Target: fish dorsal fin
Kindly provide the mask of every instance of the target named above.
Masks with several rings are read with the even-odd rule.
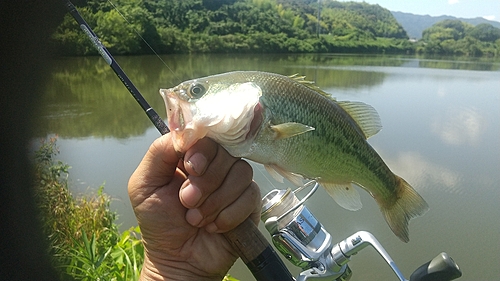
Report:
[[[361,129],[366,139],[374,135],[380,131],[382,127],[381,123],[380,118],[376,110],[371,106],[361,102],[342,101],[338,101],[329,94],[325,92],[315,85],[313,81],[305,80],[305,76],[295,74],[288,77],[299,83],[336,102],[353,118]]]
[[[315,128],[310,126],[299,123],[293,122],[286,122],[288,123],[284,123],[276,125],[271,125],[270,128],[274,131],[275,135],[275,139],[282,139],[291,137],[305,133],[310,131],[315,130]]]
[[[353,118],[361,129],[364,134],[366,139],[374,135],[380,131],[382,127],[380,118],[376,110],[371,106],[367,104],[361,102],[343,101],[336,102]]]
[[[319,182],[324,187],[327,192],[334,200],[338,204],[342,207],[348,210],[354,211],[358,210],[362,208],[362,202],[361,204],[360,196],[358,192],[351,183],[342,184],[330,183],[325,183]]]
[[[283,178],[285,178],[293,184],[298,187],[303,186],[303,177],[300,175],[293,173],[287,171],[276,165],[272,164],[268,165],[264,165],[265,169],[270,173],[273,178],[279,182],[283,183]]]
[[[302,76],[296,73],[297,74],[295,74],[288,76],[288,77],[301,84],[311,89],[328,98],[334,101],[336,101],[336,99],[329,94],[322,90],[322,89],[315,85],[314,81],[310,81],[306,80],[305,79],[306,76]]]

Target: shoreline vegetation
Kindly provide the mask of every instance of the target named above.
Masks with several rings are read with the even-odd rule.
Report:
[[[457,20],[447,20],[437,23],[423,31],[421,41],[409,40],[407,33],[388,10],[378,5],[373,5],[362,2],[340,2],[329,0],[321,1],[319,9],[317,0],[173,0],[169,1],[137,0],[115,0],[112,5],[109,1],[95,0],[73,0],[79,11],[112,54],[120,55],[133,55],[152,54],[151,48],[160,54],[183,53],[362,53],[385,54],[424,54],[498,57],[500,53],[500,29],[488,24],[480,24],[476,26]],[[70,15],[66,15],[63,21],[51,38],[57,54],[69,56],[96,55],[98,53]]]
[[[111,198],[103,192],[104,186],[100,187],[96,192],[75,196],[71,193],[68,178],[70,166],[60,161],[56,161],[55,157],[59,152],[56,145],[57,137],[43,139],[34,154],[35,188],[35,196],[44,235],[47,239],[49,247],[48,251],[53,267],[58,271],[61,280],[138,280],[144,257],[144,249],[140,239],[140,231],[138,227],[133,227],[120,234],[116,221],[116,213],[110,210]]]
[[[42,139],[37,149],[34,153],[34,192],[43,231],[49,246],[48,250],[52,265],[57,271],[61,280],[75,280],[128,281],[139,280],[140,273],[144,260],[144,249],[140,236],[140,230],[138,225],[120,233],[116,222],[117,214],[110,210],[111,197],[104,192],[104,186],[100,187],[97,191],[75,196],[70,191],[68,180],[70,165],[54,159],[59,152],[56,145],[57,137]],[[222,281],[239,281],[228,274]]]

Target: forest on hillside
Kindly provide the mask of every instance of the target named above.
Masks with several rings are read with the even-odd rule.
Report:
[[[459,20],[471,24],[475,26],[481,24],[487,23],[497,28],[500,28],[500,22],[496,21],[488,20],[484,18],[480,17],[470,18],[462,18],[446,15],[436,16],[424,15],[420,15],[409,13],[394,11],[390,11],[396,19],[403,27],[406,31],[409,37],[419,40],[422,38],[422,32],[426,29],[439,22],[446,20]]]
[[[481,56],[500,56],[500,29],[486,23],[474,25],[458,20],[443,20],[424,30],[422,34],[422,41],[419,45],[417,52],[429,54],[450,55]]]
[[[415,45],[409,42],[406,32],[393,16],[390,11],[377,5],[355,2],[321,1],[319,8],[317,0],[175,0],[165,1],[143,0],[116,0],[112,1],[94,0],[74,0],[74,4],[107,48],[114,54],[140,54],[151,53],[149,45],[159,54],[174,53],[225,53],[234,52],[261,53],[294,52],[409,53],[415,52]],[[92,55],[97,53],[91,43],[71,17],[68,14],[53,36],[54,46],[60,55]]]
[[[152,54],[153,50],[159,54],[180,53],[314,53],[324,52],[337,53],[415,53],[445,55],[486,56],[500,56],[500,29],[486,23],[474,25],[458,20],[445,20],[437,23],[423,31],[420,42],[410,42],[406,32],[390,11],[378,5],[371,5],[364,2],[341,2],[328,0],[293,0],[170,0],[166,1],[146,0],[73,0],[79,11],[112,54],[121,55]],[[57,53],[64,55],[96,55],[97,51],[69,13],[53,35],[52,40]]]

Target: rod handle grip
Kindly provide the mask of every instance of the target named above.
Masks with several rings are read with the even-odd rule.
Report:
[[[294,279],[279,256],[276,253],[272,247],[254,223],[248,218],[241,224],[234,229],[224,233],[225,238],[226,238],[258,281],[272,281],[276,280],[285,281],[293,281]]]

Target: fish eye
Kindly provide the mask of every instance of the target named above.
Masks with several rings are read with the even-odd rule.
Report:
[[[189,93],[192,98],[199,98],[203,96],[205,93],[206,91],[205,86],[199,83],[194,83],[190,86],[189,91]]]

